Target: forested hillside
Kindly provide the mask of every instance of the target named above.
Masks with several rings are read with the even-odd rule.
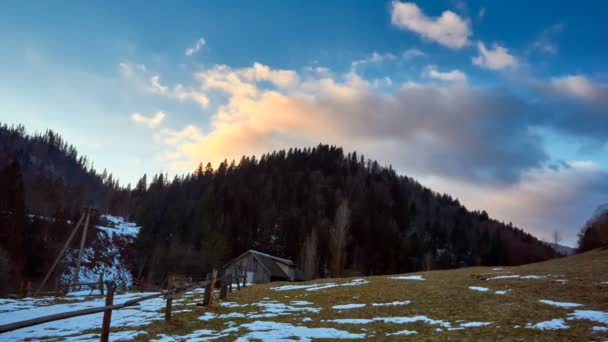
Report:
[[[163,174],[154,176],[149,185],[144,175],[132,193],[137,205],[135,219],[142,228],[137,242],[144,271],[152,281],[160,279],[167,270],[195,275],[218,265],[246,250],[252,248],[295,260],[310,277],[363,274],[367,275],[403,272],[424,269],[450,268],[474,265],[514,265],[547,259],[554,255],[552,249],[521,230],[489,218],[485,212],[470,212],[451,196],[434,193],[410,178],[397,175],[395,171],[354,153],[345,154],[341,148],[323,145],[312,148],[273,152],[259,157],[244,157],[237,163],[224,161],[214,170],[210,164],[202,165],[192,174],[170,180]]]
[[[273,152],[259,157],[243,157],[238,163],[225,161],[215,169],[209,164],[199,166],[193,173],[171,179],[165,175],[143,176],[133,189],[119,186],[117,179],[107,172],[98,173],[91,163],[53,131],[29,136],[23,127],[0,126],[0,186],[5,190],[0,197],[0,238],[0,268],[10,273],[15,285],[40,279],[61,247],[83,207],[91,203],[103,213],[125,216],[135,220],[142,228],[136,241],[137,249],[132,272],[157,282],[162,280],[168,271],[198,276],[248,249],[255,249],[295,260],[309,277],[386,274],[426,269],[450,268],[474,265],[514,265],[543,260],[553,256],[552,249],[521,230],[489,218],[485,212],[470,212],[451,196],[434,193],[410,178],[397,175],[390,167],[384,167],[353,152],[345,154],[341,148],[325,145],[312,148]]]
[[[0,197],[0,294],[10,290],[24,293],[28,282],[35,283],[41,279],[51,266],[53,260],[65,242],[83,207],[90,205],[98,208],[101,213],[113,212],[128,215],[130,190],[121,188],[117,180],[105,172],[99,174],[84,156],[79,156],[75,147],[69,145],[57,134],[49,130],[41,134],[28,135],[23,126],[9,126],[0,124]],[[93,225],[98,223],[97,211],[90,220]],[[65,266],[62,261],[55,273],[61,274]],[[91,244],[95,238],[95,234],[89,234],[87,244]],[[76,248],[78,242],[75,238],[70,247]]]
[[[128,215],[128,204],[129,190],[120,186],[118,180],[105,170],[100,173],[95,169],[93,164],[85,156],[79,155],[76,148],[68,143],[58,134],[50,130],[43,133],[28,134],[23,126],[8,126],[0,123],[0,170],[8,170],[13,163],[18,163],[12,167],[18,167],[23,180],[25,205],[29,213],[44,216],[52,216],[60,212],[72,212],[80,210],[83,205],[90,202],[103,212],[111,212],[124,215]]]

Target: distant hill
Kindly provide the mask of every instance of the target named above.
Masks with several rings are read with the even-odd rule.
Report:
[[[546,243],[558,253],[562,255],[568,256],[576,253],[576,248],[574,248],[562,245],[549,242]]]
[[[553,249],[526,232],[512,226],[492,219],[484,212],[469,211],[450,195],[435,193],[411,178],[399,175],[389,167],[384,167],[353,152],[346,155],[340,147],[320,145],[313,148],[280,150],[257,157],[243,157],[238,163],[225,161],[217,169],[201,164],[193,174],[169,180],[163,174],[154,176],[147,190],[139,195],[135,217],[142,230],[137,239],[142,259],[147,258],[145,270],[150,278],[158,281],[168,269],[184,273],[199,274],[249,249],[259,250],[296,261],[309,276],[362,275],[385,274],[428,269],[442,269],[476,265],[516,265],[544,260],[555,255]]]

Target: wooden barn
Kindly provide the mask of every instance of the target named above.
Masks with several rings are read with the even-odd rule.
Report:
[[[224,271],[226,275],[231,275],[233,279],[242,279],[243,275],[246,279],[247,283],[265,283],[273,281],[296,281],[303,280],[300,271],[296,269],[296,265],[290,260],[280,258],[253,250],[249,250],[236,258],[224,266]]]

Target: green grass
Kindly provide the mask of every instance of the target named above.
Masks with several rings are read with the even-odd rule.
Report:
[[[260,320],[283,322],[310,327],[330,327],[355,333],[366,333],[368,337],[378,340],[510,340],[608,340],[608,333],[592,332],[591,328],[602,324],[584,320],[565,320],[570,329],[546,331],[524,328],[525,324],[566,317],[573,309],[566,309],[539,303],[539,299],[579,303],[585,306],[578,309],[608,311],[608,286],[600,282],[608,282],[608,250],[596,250],[584,254],[518,267],[505,267],[498,272],[489,267],[479,267],[415,273],[425,277],[426,281],[395,280],[385,276],[366,277],[369,283],[360,286],[330,288],[318,291],[293,290],[289,291],[274,291],[269,288],[290,283],[261,284],[230,293],[227,300],[241,304],[257,303],[267,297],[285,304],[293,300],[305,300],[315,303],[309,307],[321,308],[320,313],[297,313]],[[185,301],[174,305],[174,310],[189,309],[194,311],[174,314],[172,323],[158,322],[143,328],[149,334],[140,340],[146,340],[159,334],[184,335],[199,329],[222,330],[228,327],[225,322],[232,321],[239,325],[257,319],[213,319],[207,322],[196,319],[206,312],[207,308],[196,306],[184,306],[185,302],[202,302],[202,295],[186,295]],[[322,320],[342,318],[363,318],[408,316],[423,315],[433,319],[448,321],[456,326],[455,320],[493,322],[489,326],[437,332],[435,326],[422,323],[400,324],[388,324],[380,322],[358,325],[329,323]],[[363,308],[339,311],[331,309],[332,305],[354,303],[377,303],[410,300],[410,304],[405,306],[383,307],[367,306]],[[561,276],[535,279],[480,280],[473,275],[487,273],[508,273],[524,275]],[[249,307],[227,308],[216,306],[211,311],[216,314],[235,312],[260,312],[260,308]],[[511,289],[506,295],[498,295],[492,292],[478,292],[469,290],[468,286],[489,287],[492,291]],[[418,335],[406,336],[386,336],[386,334],[406,329],[418,331]],[[309,283],[348,282],[351,278],[315,280]],[[237,336],[248,333],[247,329],[242,329],[227,337],[218,340],[234,340]],[[301,323],[303,317],[311,317],[312,321]],[[568,279],[565,285],[553,280]],[[522,327],[515,329],[516,324]]]

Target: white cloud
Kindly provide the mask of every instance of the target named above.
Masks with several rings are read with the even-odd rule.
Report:
[[[160,111],[155,113],[155,114],[150,116],[146,116],[142,114],[137,112],[132,114],[131,117],[132,121],[136,122],[137,123],[146,125],[151,128],[155,128],[159,126],[162,122],[165,119],[166,115],[164,112]]]
[[[478,20],[483,20],[485,17],[486,13],[486,9],[487,8],[483,7],[479,9],[478,14],[477,16]]]
[[[392,60],[396,60],[397,58],[394,54],[390,53],[387,53],[381,54],[375,51],[367,57],[366,58],[354,61],[351,64],[353,68],[359,67],[359,66],[367,64],[377,63],[381,63],[385,61]]]
[[[162,85],[160,81],[160,76],[158,75],[152,75],[149,80],[150,90],[153,92],[161,94],[165,94],[166,93],[168,88],[167,87]]]
[[[417,33],[427,39],[435,41],[443,45],[454,49],[461,48],[468,43],[468,38],[471,34],[468,22],[452,11],[444,11],[438,18],[432,18],[425,15],[416,4],[406,2],[392,1],[391,20],[392,24],[400,28],[409,30]]]
[[[601,86],[588,79],[588,78],[582,75],[568,75],[561,77],[555,77],[550,80],[550,87],[557,92],[571,96],[589,99],[597,97],[601,91]]]
[[[144,92],[163,96],[183,101],[190,100],[195,102],[201,106],[201,108],[206,108],[209,103],[209,98],[205,93],[197,89],[179,84],[172,87],[162,84],[160,77],[160,75],[150,72],[145,65],[134,65],[123,62],[119,64],[119,70],[121,75],[126,79],[134,83],[134,86],[138,89]]]
[[[416,48],[412,48],[407,50],[402,53],[402,58],[405,60],[410,60],[419,57],[426,57],[427,55],[426,53]]]
[[[203,38],[201,38],[197,40],[194,46],[190,47],[185,50],[185,56],[190,57],[197,53],[198,52],[206,45],[206,40]]]
[[[509,54],[509,50],[495,43],[491,49],[487,49],[483,42],[479,41],[477,45],[480,55],[472,58],[472,62],[473,64],[483,68],[495,70],[501,70],[501,69],[517,67],[518,63],[517,59],[513,55]]]
[[[457,82],[466,82],[466,75],[461,71],[457,69],[452,70],[447,72],[442,72],[438,70],[436,66],[430,65],[424,69],[423,74],[428,77],[444,81]]]
[[[247,69],[243,71],[245,76],[250,80],[261,81],[268,81],[279,87],[284,88],[288,88],[294,86],[298,81],[298,77],[296,72],[291,70],[272,70],[267,66],[257,62],[255,62],[253,68]]]

